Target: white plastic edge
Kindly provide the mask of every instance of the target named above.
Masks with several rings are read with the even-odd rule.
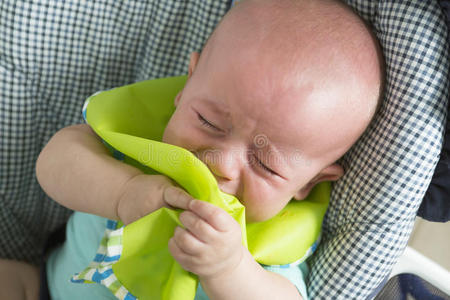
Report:
[[[404,273],[408,273],[416,275],[420,277],[436,287],[445,293],[450,296],[450,272],[448,271],[438,264],[410,247],[407,247],[397,263],[394,267],[391,273],[389,279],[396,275]]]

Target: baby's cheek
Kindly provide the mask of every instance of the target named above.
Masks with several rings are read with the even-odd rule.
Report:
[[[283,198],[279,190],[267,186],[261,185],[259,186],[255,185],[251,191],[246,195],[244,204],[246,207],[247,220],[252,222],[261,221],[267,220],[275,215],[284,207],[288,200],[286,202],[286,197]]]
[[[176,117],[176,111],[172,116],[165,128],[164,131],[162,139],[162,142],[170,144],[176,144],[174,143],[177,139],[176,137],[176,133],[177,123],[178,121]]]
[[[192,133],[192,128],[183,122],[183,120],[174,115],[170,120],[168,124],[165,129],[162,140],[163,142],[181,147],[190,150],[194,148],[193,142],[195,139],[193,131]]]

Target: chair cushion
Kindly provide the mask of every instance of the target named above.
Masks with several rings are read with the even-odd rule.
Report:
[[[66,221],[71,212],[47,197],[41,189],[34,174],[34,165],[39,152],[53,134],[62,127],[82,122],[81,110],[85,99],[96,91],[108,89],[146,79],[186,74],[191,51],[199,51],[217,23],[229,8],[229,0],[201,1],[177,1],[169,0],[147,1],[136,0],[100,1],[59,1],[47,0],[39,1],[1,0],[0,6],[0,257],[20,259],[38,264],[42,256],[41,252],[48,235]]]
[[[310,261],[312,269],[308,285],[311,298],[329,299],[338,297],[364,299],[381,283],[405,248],[420,204],[429,184],[441,151],[448,98],[449,82],[449,50],[447,40],[447,29],[442,11],[437,1],[377,1],[347,0],[364,19],[372,24],[382,47],[387,66],[387,84],[385,98],[379,113],[363,136],[341,160],[346,172],[345,176],[334,185],[330,206],[324,221],[322,242],[316,254]]]
[[[176,1],[170,0],[148,1],[31,1],[2,0],[0,7],[0,256],[21,259],[37,263],[47,235],[65,221],[70,212],[50,200],[39,187],[34,174],[34,165],[38,154],[53,133],[62,127],[81,122],[81,110],[84,99],[96,91],[146,79],[179,75],[186,73],[190,51],[199,50],[230,4],[230,0],[198,1]],[[382,281],[405,246],[420,202],[430,181],[441,148],[448,89],[448,56],[447,33],[442,13],[436,1],[415,0],[388,1],[348,0],[355,10],[373,25],[381,42],[387,62],[387,94],[380,113],[364,135],[342,160],[347,175],[334,185],[330,207],[325,219],[323,241],[311,262],[311,273],[308,286],[312,298],[365,298]]]
[[[441,151],[440,158],[434,173],[432,180],[418,211],[418,216],[430,221],[439,222],[446,222],[450,220],[450,118],[447,114],[447,122],[443,147]],[[450,34],[450,1],[446,0],[441,0],[440,4],[443,10],[445,16],[449,34]],[[446,38],[450,41],[450,35]]]

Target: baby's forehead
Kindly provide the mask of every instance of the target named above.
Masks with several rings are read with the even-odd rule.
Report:
[[[228,44],[233,45],[233,53],[244,51],[253,46],[260,50],[259,54],[269,55],[270,51],[274,51],[274,55],[270,59],[286,60],[293,67],[293,62],[306,53],[317,58],[313,63],[328,63],[329,68],[333,67],[333,58],[338,61],[346,59],[351,62],[361,60],[361,52],[373,52],[368,51],[373,44],[373,35],[359,16],[350,8],[339,0],[259,0],[255,1],[249,0],[243,0],[233,8],[229,12],[221,22],[213,35],[222,36],[211,40],[224,42],[218,47],[222,47]]]
[[[269,89],[275,92],[269,97],[269,93],[260,93],[255,97],[248,97],[230,96],[223,106],[231,117],[232,125],[240,133],[244,133],[248,140],[258,137],[264,137],[268,143],[274,144],[277,148],[282,149],[284,153],[290,153],[299,150],[310,156],[319,155],[326,152],[345,148],[362,131],[358,129],[364,127],[365,121],[355,109],[350,102],[343,97],[345,91],[337,89],[332,93],[322,90],[317,86],[300,84],[294,88],[276,93],[276,86]]]
[[[228,89],[226,96],[233,114],[237,115],[234,121],[244,128],[252,128],[254,134],[263,133],[272,139],[279,139],[295,144],[299,141],[305,144],[320,143],[319,136],[329,137],[329,141],[322,141],[327,145],[345,139],[341,132],[355,132],[350,141],[360,133],[367,123],[366,119],[358,119],[358,110],[365,115],[363,106],[350,99],[368,99],[368,93],[379,91],[378,59],[373,41],[361,21],[350,11],[339,4],[339,10],[333,10],[333,15],[328,15],[321,10],[322,19],[317,18],[318,7],[324,3],[333,3],[338,1],[276,1],[263,0],[259,1],[243,1],[244,9],[238,10],[219,25],[219,30],[207,45],[208,51],[205,55],[204,78],[222,71],[230,75],[221,82],[232,81],[234,85],[227,85]],[[296,14],[289,10],[289,5],[294,2],[314,6],[314,11],[301,10]],[[324,11],[331,11],[330,7],[324,7]],[[346,18],[337,18],[346,14]],[[367,106],[376,106],[369,102]]]
[[[231,120],[235,127],[251,131],[253,135],[262,135],[266,136],[272,140],[286,145],[299,138],[303,130],[309,130],[318,125],[321,120],[317,120],[323,113],[317,113],[317,109],[307,103],[307,99],[301,100],[301,97],[308,97],[305,92],[297,93],[293,91],[291,97],[288,94],[268,96],[240,97],[229,97],[229,101],[223,106],[226,114],[231,116]],[[300,129],[298,120],[302,120],[302,125]]]

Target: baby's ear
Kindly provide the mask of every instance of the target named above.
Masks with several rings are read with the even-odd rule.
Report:
[[[181,90],[177,95],[174,101],[174,106],[177,107],[180,101],[180,99],[182,95],[183,90],[182,92]]]
[[[336,181],[344,175],[343,167],[336,163],[333,163],[325,168],[321,171],[294,195],[294,199],[298,200],[302,200],[306,198],[312,189],[315,185],[321,182],[328,181]]]
[[[200,56],[199,52],[192,52],[190,56],[190,59],[188,71],[188,77],[189,79],[192,75],[196,67]]]
[[[190,56],[190,59],[188,71],[188,79],[191,77],[197,65],[199,58],[200,55],[199,52],[192,52]],[[180,101],[180,99],[182,95],[183,90],[181,90],[177,95],[174,101],[175,108],[176,107],[177,107]]]

